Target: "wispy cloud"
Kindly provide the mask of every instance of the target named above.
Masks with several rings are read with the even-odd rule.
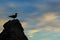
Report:
[[[28,33],[29,37],[33,37],[35,33],[40,32],[40,29],[32,29],[34,30],[29,30]]]
[[[5,23],[6,22],[9,20],[1,19],[0,20],[0,34],[2,32],[4,28],[3,27],[3,26]]]
[[[56,13],[52,12],[53,13],[49,13],[43,14],[41,21],[44,22],[48,22],[52,21],[56,19],[57,15]]]
[[[17,8],[17,9],[25,5],[21,3],[12,2],[8,2],[4,4],[6,5],[6,6],[10,8]]]
[[[28,26],[29,24],[27,22],[23,22],[21,23],[23,28],[29,27]]]
[[[30,26],[33,22],[34,23],[33,26],[32,28],[31,26],[31,28],[36,29],[40,29],[44,30],[49,31],[54,31],[55,33],[54,29],[55,30],[59,29],[60,28],[60,24],[59,26],[60,22],[58,21],[59,19],[58,18],[58,14],[54,12],[49,12],[51,13],[46,13],[41,16],[40,16],[36,18],[30,19],[26,19],[30,21],[29,22],[27,21],[29,25],[27,26],[30,28]],[[35,24],[35,22],[36,22],[36,23]],[[56,28],[57,28],[58,29],[56,29]],[[42,30],[40,30],[40,31],[41,31]],[[58,31],[59,31],[60,30],[58,30]],[[29,30],[30,30],[30,29],[29,29]]]
[[[43,28],[45,29],[43,30],[52,31],[53,29],[53,27],[51,26],[47,26]]]
[[[9,20],[0,20],[0,26],[3,26],[5,23],[6,22]]]

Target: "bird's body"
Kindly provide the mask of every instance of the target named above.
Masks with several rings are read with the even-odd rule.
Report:
[[[15,15],[8,16],[15,19],[17,17],[17,13],[15,13]]]

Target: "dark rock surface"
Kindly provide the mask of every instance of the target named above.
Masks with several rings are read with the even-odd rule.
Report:
[[[0,36],[0,40],[28,40],[28,39],[24,33],[24,29],[23,29],[21,24],[18,19],[13,19],[15,20],[10,20],[3,25],[4,29],[1,33]]]

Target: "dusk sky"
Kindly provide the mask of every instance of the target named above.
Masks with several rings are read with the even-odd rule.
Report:
[[[10,18],[7,16],[15,14],[17,12],[18,13],[17,20],[18,18],[21,23],[24,29],[24,31],[29,40],[60,40],[60,0],[0,0],[0,33],[3,29],[3,24],[9,20],[12,20],[12,18]]]

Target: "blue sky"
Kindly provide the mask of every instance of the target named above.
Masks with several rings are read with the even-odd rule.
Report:
[[[13,20],[12,19],[8,17],[8,16],[13,14],[17,12],[18,14],[17,20],[18,19],[19,19],[24,29],[24,31],[27,36],[29,40],[60,40],[60,0],[0,0],[0,33],[3,29],[3,24],[9,20]]]

